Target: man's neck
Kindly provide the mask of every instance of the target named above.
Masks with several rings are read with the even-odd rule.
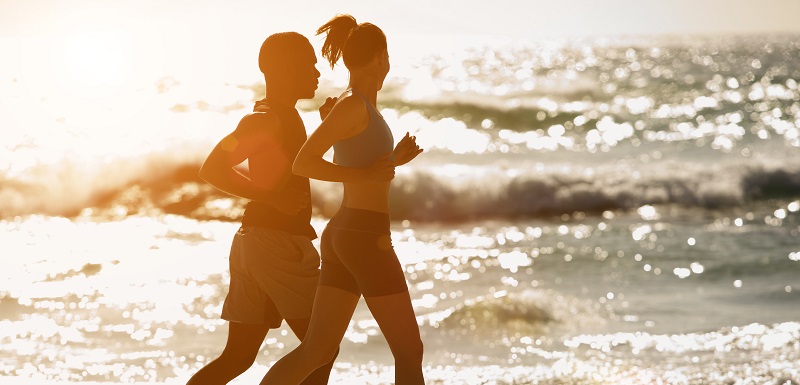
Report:
[[[284,94],[277,92],[267,92],[264,100],[268,101],[271,104],[282,107],[289,108],[295,108],[296,102],[297,104],[298,99],[290,97]]]

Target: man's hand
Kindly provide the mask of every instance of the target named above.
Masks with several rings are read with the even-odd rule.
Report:
[[[279,193],[271,194],[270,199],[267,203],[274,207],[278,211],[286,215],[293,216],[298,214],[303,209],[307,207],[310,201],[309,194],[305,191],[295,188],[287,188]]]
[[[338,98],[336,97],[328,97],[323,104],[319,109],[321,120],[324,120],[328,115],[338,100]]]
[[[399,166],[408,163],[421,153],[423,152],[416,143],[416,137],[410,135],[407,133],[396,146],[394,150],[394,164]]]

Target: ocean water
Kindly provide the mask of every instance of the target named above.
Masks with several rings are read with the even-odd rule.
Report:
[[[800,39],[780,36],[595,39],[524,43],[489,40],[462,47],[391,57],[397,61],[378,102],[397,138],[409,130],[427,152],[399,170],[391,191],[394,245],[403,264],[424,341],[426,376],[429,384],[800,384]],[[120,113],[126,106],[105,105],[104,121],[92,120],[41,96],[41,113],[27,121],[12,113],[28,90],[19,79],[3,79],[0,113],[0,377],[2,384],[121,383],[181,383],[222,350],[228,326],[218,318],[229,280],[226,255],[245,202],[222,194],[196,178],[196,170],[215,142],[232,129],[263,89],[253,84],[218,84],[205,94],[176,77],[162,79],[141,95],[140,113]],[[346,334],[331,383],[391,384],[393,365],[388,346],[366,308],[361,303]],[[256,383],[271,364],[298,344],[286,327],[270,333],[254,366],[234,383]],[[335,183],[313,182],[314,225],[319,233],[340,202],[341,188]],[[341,78],[324,83],[316,100],[299,103],[309,131],[319,122],[314,108],[341,89]]]

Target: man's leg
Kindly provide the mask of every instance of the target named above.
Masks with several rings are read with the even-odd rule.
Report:
[[[228,337],[225,349],[220,356],[201,369],[188,381],[187,385],[207,385],[226,384],[250,368],[257,356],[260,347],[269,329],[269,325],[259,324],[247,324],[235,322],[228,322]]]

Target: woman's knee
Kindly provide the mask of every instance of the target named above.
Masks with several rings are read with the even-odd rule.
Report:
[[[309,365],[313,366],[314,369],[321,367],[335,359],[338,354],[339,350],[338,346],[331,347],[313,346],[301,343],[298,349],[299,349],[304,361]]]
[[[421,363],[423,358],[424,347],[421,339],[415,338],[410,338],[402,342],[404,343],[400,346],[392,350],[396,360],[400,360],[411,363]]]
[[[417,339],[413,347],[414,351],[413,353],[416,360],[421,363],[422,361],[423,356],[424,352],[424,347],[423,343],[421,339]]]

